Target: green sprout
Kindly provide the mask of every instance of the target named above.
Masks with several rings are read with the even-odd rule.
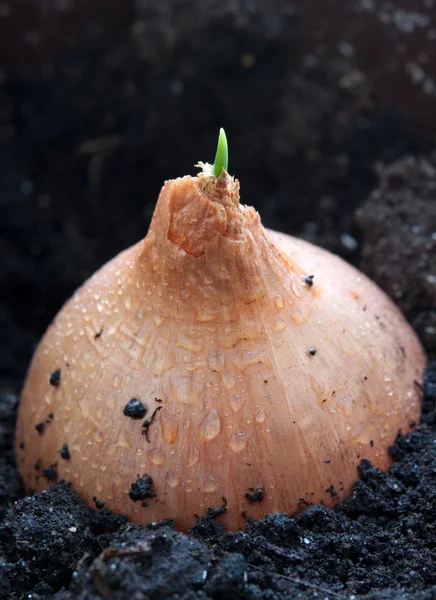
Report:
[[[216,154],[213,166],[213,173],[216,178],[219,178],[223,171],[223,170],[228,171],[228,147],[226,135],[224,129],[220,128]]]

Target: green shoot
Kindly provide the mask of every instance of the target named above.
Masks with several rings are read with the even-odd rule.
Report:
[[[226,135],[224,129],[220,128],[216,154],[213,166],[213,173],[216,178],[219,178],[223,171],[223,170],[228,171],[228,148]]]

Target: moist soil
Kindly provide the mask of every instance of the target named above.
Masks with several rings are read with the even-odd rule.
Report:
[[[436,597],[436,251],[436,157],[427,139],[435,136],[433,89],[436,73],[424,46],[432,37],[430,2],[415,2],[413,13],[402,3],[361,2],[356,9],[329,14],[309,10],[313,2],[252,2],[245,13],[237,2],[208,0],[187,2],[138,0],[109,32],[71,45],[53,33],[33,27],[30,50],[17,34],[14,49],[0,73],[0,248],[1,252],[0,289],[0,599],[92,600],[101,598],[254,600],[327,599],[430,599]],[[423,386],[423,419],[391,444],[392,468],[383,474],[363,459],[352,496],[332,508],[309,506],[296,515],[272,515],[232,534],[223,530],[218,519],[225,506],[203,515],[187,536],[175,530],[170,520],[139,527],[108,511],[98,498],[87,508],[65,481],[55,483],[46,491],[26,497],[18,479],[13,456],[13,430],[19,394],[35,344],[65,300],[99,265],[144,236],[163,180],[195,171],[191,166],[199,160],[212,160],[218,127],[225,126],[230,143],[230,170],[241,181],[242,201],[259,209],[265,225],[305,238],[339,254],[366,272],[397,302],[417,332],[431,359]],[[150,496],[150,481],[138,483],[138,501]],[[377,32],[376,50],[368,51],[368,31]],[[49,1],[44,4],[47,15],[64,4]],[[262,501],[262,490],[252,489],[251,501]],[[63,376],[54,372],[53,385]],[[3,15],[11,3],[2,2]]]

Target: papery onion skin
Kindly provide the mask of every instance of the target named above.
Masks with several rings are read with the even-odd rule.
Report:
[[[420,416],[420,391],[415,382],[421,382],[426,358],[417,337],[393,303],[361,273],[337,257],[306,242],[264,229],[255,210],[239,204],[239,185],[225,173],[216,181],[185,177],[164,184],[147,238],[115,257],[86,282],[65,305],[47,331],[33,357],[22,395],[17,427],[16,448],[18,467],[27,489],[41,490],[51,484],[40,472],[56,462],[57,477],[66,479],[91,506],[95,497],[108,508],[127,514],[132,521],[146,523],[163,518],[175,518],[177,527],[187,530],[208,507],[220,507],[225,497],[228,511],[219,520],[233,531],[245,525],[244,515],[257,519],[270,512],[298,510],[304,502],[324,502],[328,505],[350,494],[361,459],[367,458],[383,470],[391,463],[387,450],[400,428],[404,433]],[[128,494],[132,484],[145,474],[152,478],[155,496],[135,503]],[[122,413],[130,399],[137,399],[147,407],[146,436],[141,422]],[[260,488],[264,491],[261,501],[249,502],[246,495]],[[50,374],[60,368],[59,386],[49,385]],[[67,443],[71,458],[63,461],[58,452]],[[34,427],[43,422],[43,432]]]

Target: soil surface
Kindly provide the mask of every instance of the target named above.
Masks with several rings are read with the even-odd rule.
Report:
[[[303,237],[340,254],[366,272],[399,304],[419,335],[431,359],[436,357],[436,158],[427,140],[435,135],[436,66],[427,45],[436,37],[434,8],[429,0],[386,3],[366,0],[335,13],[335,1],[320,2],[251,2],[249,10],[230,0],[125,2],[126,10],[111,9],[97,36],[93,12],[84,34],[79,36],[67,14],[76,2],[40,2],[50,19],[40,19],[38,3],[13,25],[27,27],[24,37],[0,36],[17,44],[0,72],[0,290],[0,599],[89,600],[104,598],[143,600],[173,598],[189,600],[393,599],[428,600],[436,596],[436,364],[430,363],[425,383],[423,420],[391,446],[395,462],[388,473],[380,473],[364,461],[352,497],[332,509],[312,505],[298,515],[275,515],[248,525],[245,532],[227,533],[215,522],[219,511],[209,511],[186,536],[174,530],[170,521],[140,528],[107,511],[97,498],[93,508],[86,507],[63,481],[44,492],[26,498],[18,480],[12,451],[15,414],[21,385],[35,345],[57,311],[76,288],[104,262],[144,236],[163,180],[191,172],[197,160],[213,160],[218,127],[225,126],[230,144],[230,170],[241,182],[242,201],[257,207],[266,226]],[[68,36],[57,38],[57,11],[61,11]],[[0,2],[0,33],[5,21],[11,1]],[[151,493],[149,482],[141,482],[140,495]],[[29,24],[37,12],[41,28]]]

